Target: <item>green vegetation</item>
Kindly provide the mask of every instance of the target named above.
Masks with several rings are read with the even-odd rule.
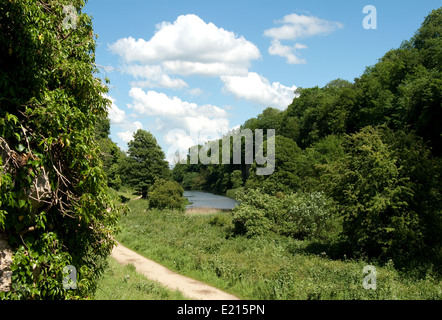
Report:
[[[120,220],[122,232],[116,238],[135,251],[180,273],[210,284],[245,299],[429,299],[442,299],[441,281],[435,274],[427,273],[423,278],[416,269],[414,273],[398,271],[392,261],[382,264],[375,264],[377,271],[377,290],[364,289],[362,283],[364,278],[363,267],[369,263],[361,259],[349,259],[340,252],[331,257],[325,252],[332,252],[333,244],[324,244],[312,239],[303,241],[269,232],[255,237],[235,236],[232,231],[234,227],[231,215],[224,212],[202,215],[189,215],[169,210],[145,210],[148,201],[141,199],[127,203],[131,212]]]
[[[134,135],[134,139],[128,143],[128,157],[124,159],[120,169],[125,182],[128,185],[135,188],[144,198],[146,198],[150,187],[154,184],[155,180],[162,178],[171,178],[171,173],[167,161],[164,160],[165,156],[152,133],[139,129]]]
[[[113,235],[117,229],[117,221],[123,207],[115,207],[107,195],[106,178],[94,132],[99,120],[107,117],[108,100],[102,96],[108,91],[106,86],[97,76],[98,70],[94,62],[95,42],[92,26],[91,17],[81,12],[84,5],[84,0],[37,1],[33,0],[0,1],[0,4],[0,131],[0,233],[6,237],[13,251],[12,266],[12,287],[10,292],[0,292],[0,297],[10,299],[82,299],[92,297],[96,287],[96,280],[104,269],[106,257],[114,245]],[[66,265],[75,265],[77,272],[77,290],[67,290],[62,287],[63,270]],[[76,29],[63,28],[63,20],[67,17],[63,10],[63,5],[73,5],[77,12]]]
[[[321,192],[307,193],[298,193],[287,195],[279,194],[275,197],[268,194],[262,193],[260,189],[251,189],[238,197],[242,204],[233,209],[232,217],[235,226],[234,231],[237,234],[244,234],[248,236],[263,235],[270,231],[280,235],[283,235],[302,240],[307,239],[312,239],[331,240],[336,233],[332,233],[332,228],[340,223],[333,216],[330,202]]]
[[[323,87],[298,88],[292,103],[283,111],[269,107],[256,117],[248,120],[230,136],[243,129],[275,129],[275,171],[269,176],[256,175],[257,163],[246,164],[242,146],[241,164],[178,164],[171,170],[155,137],[147,131],[137,130],[125,154],[109,138],[107,84],[100,80],[95,62],[95,42],[91,18],[81,12],[85,0],[0,1],[0,212],[0,236],[5,236],[13,251],[11,292],[0,292],[1,299],[85,299],[94,297],[100,275],[104,274],[96,297],[117,299],[108,287],[117,285],[123,288],[120,298],[183,298],[137,276],[131,266],[118,267],[108,256],[114,245],[120,217],[121,234],[117,236],[125,245],[176,270],[248,299],[441,299],[442,245],[442,8],[433,10],[413,37],[387,53],[353,82],[337,79]],[[243,202],[230,213],[221,212],[204,215],[184,215],[183,188],[225,193]],[[374,263],[378,271],[376,291],[362,288],[363,266]],[[63,268],[71,264],[77,268],[77,291],[62,288]],[[63,28],[63,5],[73,5],[77,11],[76,28]],[[233,143],[230,139],[230,154],[233,158]],[[128,207],[131,214],[122,217]]]
[[[156,282],[149,280],[141,274],[137,273],[133,264],[128,264],[124,266],[120,264],[110,256],[107,260],[108,262],[108,266],[99,280],[96,287],[98,288],[94,297],[95,300],[188,300],[188,298],[183,296],[179,291],[168,290]]]
[[[151,187],[148,194],[149,208],[164,209],[176,209],[180,211],[183,211],[187,202],[183,195],[184,191],[180,184],[174,181],[169,181],[162,179],[158,179]]]
[[[173,170],[173,177],[185,187],[227,194],[241,199],[240,192],[231,190],[244,190],[245,200],[233,213],[236,234],[250,236],[264,235],[269,232],[298,239],[314,239],[339,243],[339,250],[352,257],[366,258],[385,263],[392,259],[396,267],[409,269],[420,268],[442,272],[442,37],[442,7],[429,14],[416,34],[397,49],[390,50],[373,66],[367,67],[364,73],[352,82],[340,79],[333,80],[323,87],[297,88],[297,96],[284,111],[268,108],[255,118],[247,120],[239,129],[275,129],[275,171],[270,175],[256,175],[257,163],[246,164],[242,156],[242,164],[179,164]]]

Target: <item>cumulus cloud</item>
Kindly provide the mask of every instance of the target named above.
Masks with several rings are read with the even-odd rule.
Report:
[[[194,14],[180,15],[173,23],[163,22],[157,25],[155,35],[149,40],[139,39],[137,40],[131,37],[120,39],[110,45],[110,50],[119,55],[128,63],[140,63],[153,67],[146,74],[152,71],[159,74],[166,72],[173,74],[186,75],[199,74],[197,75],[217,76],[223,74],[244,74],[252,61],[261,57],[259,50],[253,43],[234,33],[218,27],[212,23],[207,23]],[[179,87],[183,83],[177,83]]]
[[[174,158],[177,150],[182,154],[187,152],[188,148],[199,143],[202,144],[206,141],[218,138],[229,130],[229,121],[227,112],[221,108],[213,105],[198,105],[195,103],[184,101],[177,97],[171,97],[163,93],[150,90],[146,91],[140,88],[132,88],[129,93],[133,103],[127,106],[141,115],[155,117],[156,129],[165,133],[164,138],[164,142],[170,146],[166,151],[166,158],[170,163]],[[121,132],[119,135],[121,139],[132,139],[128,132]]]
[[[295,95],[296,86],[288,87],[276,82],[271,83],[264,77],[254,72],[250,72],[247,76],[222,76],[221,78],[224,83],[224,89],[231,93],[236,97],[245,99],[256,103],[281,109],[285,109],[292,101]]]
[[[225,132],[228,128],[229,121],[227,112],[219,107],[210,104],[201,106],[191,102],[184,101],[177,97],[170,97],[163,93],[150,90],[146,92],[140,88],[132,88],[129,93],[130,97],[133,99],[133,103],[128,106],[138,113],[144,115],[156,117],[160,117],[165,120],[156,120],[157,124],[164,130],[174,128],[180,128],[188,131],[193,130],[216,133]]]
[[[187,147],[196,143],[194,138],[190,139],[190,133],[197,131],[199,142],[218,138],[229,130],[229,115],[224,109],[210,104],[201,105],[158,91],[153,88],[184,89],[187,97],[194,97],[206,92],[205,88],[190,88],[189,83],[195,83],[195,76],[218,77],[224,82],[223,92],[232,93],[235,97],[255,102],[261,105],[284,108],[293,100],[295,87],[287,87],[277,82],[270,83],[266,78],[249,71],[252,62],[262,57],[256,45],[231,31],[226,30],[210,22],[206,22],[196,15],[180,15],[174,22],[163,22],[157,25],[153,36],[149,39],[136,39],[132,37],[121,38],[109,46],[110,50],[122,58],[124,72],[134,78],[129,93],[131,100],[127,107],[139,116],[153,117],[155,129],[164,133],[164,142],[170,145],[178,144]],[[125,141],[132,139],[134,128],[119,126],[123,129],[118,132],[118,136]],[[286,55],[286,59],[293,59],[289,54],[296,56],[297,48],[293,47]]]
[[[314,16],[299,15],[294,13],[283,17],[283,19],[276,22],[283,24],[282,26],[265,30],[263,35],[280,40],[295,40],[301,38],[305,38],[317,35],[324,35],[329,34],[336,30],[336,29],[343,28],[343,24],[339,22],[335,22],[324,20]]]

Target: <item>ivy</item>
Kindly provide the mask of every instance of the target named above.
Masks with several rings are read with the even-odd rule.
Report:
[[[124,208],[114,206],[107,195],[106,178],[100,158],[100,151],[94,137],[94,125],[106,116],[109,102],[104,96],[108,89],[97,76],[99,71],[94,62],[95,42],[91,18],[80,11],[86,3],[82,0],[12,0],[0,2],[0,130],[0,233],[6,235],[14,253],[11,267],[12,275],[12,286],[10,291],[0,293],[0,297],[11,299],[82,299],[91,297],[95,289],[95,282],[105,266],[105,258],[111,251],[114,245],[113,234],[118,231],[117,221]],[[77,290],[67,290],[63,288],[63,267],[73,265],[77,271]],[[73,5],[78,13],[75,28],[67,29],[62,26],[67,14],[62,11],[64,5]]]

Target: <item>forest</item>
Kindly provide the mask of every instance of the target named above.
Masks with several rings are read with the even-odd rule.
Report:
[[[0,131],[0,236],[4,236],[14,250],[12,281],[22,289],[0,293],[0,297],[15,299],[77,299],[91,297],[96,289],[96,283],[106,266],[105,260],[115,244],[119,218],[127,213],[127,207],[115,203],[109,191],[129,186],[148,202],[149,208],[183,211],[187,202],[183,197],[183,190],[202,190],[233,197],[241,202],[230,214],[232,223],[228,236],[253,239],[262,235],[272,234],[292,239],[313,241],[331,258],[361,258],[381,264],[393,262],[396,269],[440,276],[442,268],[442,8],[432,10],[411,39],[403,41],[400,47],[389,51],[354,81],[333,79],[324,87],[298,88],[291,104],[283,111],[269,107],[254,118],[248,119],[238,130],[227,133],[228,138],[245,129],[275,130],[275,169],[271,175],[256,175],[257,163],[247,164],[244,160],[244,140],[241,164],[190,164],[190,154],[186,163],[169,164],[155,137],[145,130],[137,130],[125,153],[110,139],[110,122],[106,111],[110,101],[105,98],[108,82],[97,77],[98,69],[94,62],[95,42],[90,16],[81,13],[75,33],[59,27],[64,16],[61,6],[30,1],[4,1],[0,3]],[[80,280],[76,291],[59,289],[65,265],[76,265]],[[71,1],[78,7],[84,6],[84,0]],[[124,203],[127,199],[121,196],[118,200]]]

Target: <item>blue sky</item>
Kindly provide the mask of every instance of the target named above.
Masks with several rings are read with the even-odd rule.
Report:
[[[217,137],[260,113],[268,106],[284,110],[294,97],[293,91],[298,87],[325,86],[329,81],[339,78],[351,81],[362,74],[366,67],[375,64],[388,50],[399,47],[401,42],[410,38],[420,26],[427,14],[440,6],[440,1],[427,0],[417,1],[364,1],[354,0],[330,1],[230,0],[224,1],[196,0],[164,1],[120,0],[90,0],[83,11],[92,15],[95,33],[99,34],[96,51],[96,63],[103,67],[100,76],[109,78],[111,82],[108,96],[113,102],[109,115],[111,122],[111,138],[123,149],[127,149],[127,143],[137,129],[141,128],[153,133],[171,161],[177,148],[186,148],[196,142],[194,132],[198,132],[200,141]],[[376,7],[376,29],[364,29],[363,21],[370,12],[362,13],[366,4]]]

